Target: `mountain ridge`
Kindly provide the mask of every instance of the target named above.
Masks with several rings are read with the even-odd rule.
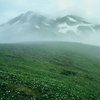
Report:
[[[96,34],[98,35],[100,30],[100,26],[99,24],[95,24],[87,21],[83,18],[79,16],[70,15],[62,16],[64,17],[52,18],[46,17],[45,15],[37,13],[31,11],[26,12],[28,13],[22,14],[16,17],[4,24],[0,25],[0,34],[1,40],[0,42],[9,42],[26,41],[36,41],[41,40],[45,41],[49,40],[70,41],[78,41],[83,40],[88,37],[93,36]],[[8,39],[7,37],[8,34]]]

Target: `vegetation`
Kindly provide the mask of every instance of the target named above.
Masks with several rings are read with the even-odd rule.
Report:
[[[0,100],[100,100],[100,47],[75,43],[63,42],[34,42],[32,43],[22,43],[4,44],[0,44]]]

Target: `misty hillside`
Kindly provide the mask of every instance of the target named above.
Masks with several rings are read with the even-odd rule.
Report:
[[[3,100],[100,100],[100,47],[81,44],[77,43],[63,42],[32,42],[28,43],[20,43],[0,44],[0,99]]]
[[[52,18],[47,17],[44,15],[37,13],[33,13],[35,12],[28,11],[27,13],[23,14],[20,15],[14,18],[6,23],[0,25],[0,42],[14,42],[31,41],[71,41],[87,43],[100,45],[99,44],[99,40],[98,42],[100,35],[99,33],[100,29],[100,25],[99,25],[89,22],[83,18],[78,16],[71,15],[67,15],[62,17]]]

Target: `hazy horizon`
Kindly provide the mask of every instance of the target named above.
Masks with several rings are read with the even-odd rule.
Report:
[[[71,1],[67,0],[45,0],[47,1],[43,0],[42,1],[40,0],[22,0],[18,1],[8,0],[0,0],[0,8],[1,6],[0,13],[1,17],[0,22],[0,24],[4,23],[19,15],[28,11],[39,12],[51,15],[51,14],[55,14],[61,12],[64,14],[72,14],[80,16],[87,19],[98,23],[99,22],[100,24],[100,14],[98,13],[100,8],[99,3],[100,5],[100,1],[98,0],[94,1],[96,0],[87,0],[89,1],[85,0],[69,0]]]

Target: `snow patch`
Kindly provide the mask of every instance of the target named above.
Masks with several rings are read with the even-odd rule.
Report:
[[[15,25],[19,23],[19,20],[13,24],[14,25]]]
[[[58,32],[65,34],[66,34],[66,33],[68,29],[66,28],[62,29],[59,29]]]
[[[51,25],[44,22],[41,23],[45,24],[44,25],[49,26]]]
[[[93,32],[93,33],[97,34],[96,33],[95,29],[91,26],[89,24],[89,26]]]
[[[35,27],[35,28],[39,29],[40,28],[37,24]]]
[[[77,29],[79,25],[71,26],[67,25],[66,23],[61,23],[63,24],[59,24],[57,27],[61,28],[57,31],[64,34],[67,34],[65,33],[69,30],[71,30],[78,35],[79,35],[77,31]]]
[[[65,23],[60,24],[58,26],[59,28],[63,28],[69,26]]]
[[[78,21],[70,17],[68,17],[69,20],[74,22]]]
[[[96,33],[95,29],[91,26],[93,24],[84,24],[82,21],[81,24],[82,25],[90,27],[94,34],[95,33],[96,35]]]

